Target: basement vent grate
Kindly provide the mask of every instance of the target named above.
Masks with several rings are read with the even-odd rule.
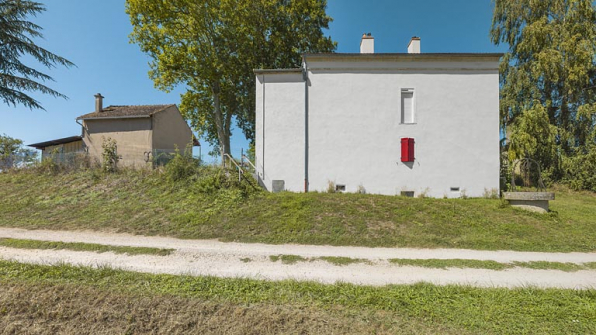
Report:
[[[459,192],[460,190],[460,188],[458,187],[452,187],[450,188],[451,192]]]
[[[401,191],[400,195],[402,196],[409,197],[414,197],[414,191]]]
[[[285,181],[283,180],[273,180],[272,183],[272,192],[274,193],[283,192],[285,189]]]
[[[335,188],[336,192],[345,192],[346,188],[346,185],[338,184],[337,184]]]

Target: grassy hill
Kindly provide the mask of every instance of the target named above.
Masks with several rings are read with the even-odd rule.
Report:
[[[34,229],[85,229],[151,235],[165,235],[183,238],[220,239],[226,241],[404,247],[499,249],[542,251],[596,251],[596,195],[592,193],[577,193],[564,188],[556,188],[556,200],[551,202],[552,213],[540,215],[512,208],[497,199],[438,199],[356,194],[312,193],[304,194],[286,193],[272,194],[254,189],[246,183],[238,183],[234,174],[229,177],[218,169],[203,167],[189,177],[181,177],[165,170],[145,171],[126,170],[111,174],[92,169],[72,172],[48,173],[33,169],[0,174],[0,226]]]

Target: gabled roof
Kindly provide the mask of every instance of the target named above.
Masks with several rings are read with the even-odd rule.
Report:
[[[37,143],[28,145],[30,147],[32,147],[38,149],[42,149],[47,147],[56,145],[69,143],[83,140],[81,136],[72,136],[70,137],[69,137],[53,140],[42,142]]]
[[[98,119],[128,118],[134,118],[149,117],[172,106],[176,106],[173,104],[168,104],[166,105],[139,105],[117,106],[109,106],[105,108],[100,112],[95,112],[86,114],[78,117],[77,120]]]

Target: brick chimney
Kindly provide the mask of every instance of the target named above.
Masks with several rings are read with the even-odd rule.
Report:
[[[100,93],[96,93],[98,94],[94,95],[95,99],[95,111],[96,113],[103,112],[103,98],[104,98]]]
[[[371,33],[364,33],[362,37],[360,47],[360,53],[374,53],[374,37],[372,37]]]
[[[415,36],[413,37],[412,37],[408,45],[408,53],[414,53],[419,54],[420,52],[420,38]]]

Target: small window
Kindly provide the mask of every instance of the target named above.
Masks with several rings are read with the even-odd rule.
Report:
[[[450,190],[452,192],[459,192],[460,190],[460,188],[458,187],[451,187]]]
[[[346,186],[341,184],[337,184],[336,187],[336,192],[345,192],[346,188]]]
[[[401,89],[401,123],[406,124],[410,124],[415,123],[415,108],[414,93],[414,89]]]

